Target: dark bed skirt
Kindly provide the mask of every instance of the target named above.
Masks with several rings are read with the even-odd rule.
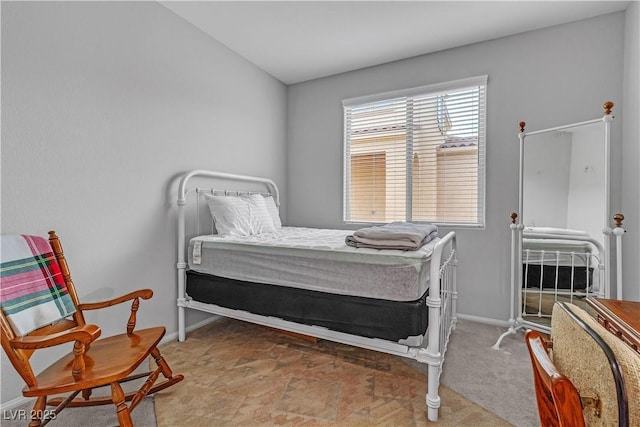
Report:
[[[280,286],[247,282],[204,274],[188,270],[187,274],[186,289],[188,295],[196,301],[249,312],[265,316],[272,316],[302,324],[319,326],[340,332],[371,338],[378,338],[396,342],[407,337],[422,335],[426,332],[428,321],[428,308],[426,304],[427,291],[419,300],[408,302],[401,302],[332,294],[315,291]]]
[[[543,289],[555,289],[556,283],[556,273],[558,277],[557,283],[558,289],[567,290],[571,289],[572,275],[573,277],[573,290],[587,290],[587,284],[592,287],[594,269],[589,267],[587,280],[587,268],[583,267],[559,266],[556,271],[556,266],[552,265],[544,265],[542,271],[542,285]],[[523,264],[523,277],[527,276],[527,288],[539,288],[540,282],[541,266],[538,264]]]

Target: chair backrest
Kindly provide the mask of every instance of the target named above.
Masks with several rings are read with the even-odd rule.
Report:
[[[54,232],[50,232],[49,241],[39,236],[19,235],[4,235],[0,237],[0,328],[2,346],[13,366],[29,386],[35,385],[35,376],[29,362],[33,349],[17,349],[10,345],[10,341],[17,337],[47,335],[62,331],[85,324],[83,315],[77,308],[79,302],[60,243]]]
[[[560,373],[550,358],[542,338],[538,332],[530,330],[525,333],[525,340],[532,363],[535,391],[541,425],[550,426],[582,427],[586,424],[583,416],[581,399],[577,389],[569,379]]]
[[[638,399],[640,387],[640,358],[618,338],[602,327],[591,315],[581,308],[569,303],[559,303],[554,306],[552,318],[553,362],[560,372],[567,376],[575,386],[583,399],[593,398],[598,400],[598,410],[586,408],[583,413],[587,426],[617,426],[640,425],[640,399]],[[630,394],[636,397],[630,398]]]

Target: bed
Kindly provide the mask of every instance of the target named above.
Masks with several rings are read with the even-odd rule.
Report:
[[[522,314],[523,318],[551,319],[553,303],[560,301],[585,306],[587,296],[604,297],[604,289],[600,285],[604,280],[604,264],[600,257],[603,252],[602,244],[590,237],[588,233],[578,230],[544,227],[525,227],[522,236]]]
[[[343,343],[412,359],[428,364],[427,413],[429,420],[437,421],[440,403],[439,382],[449,337],[456,324],[456,236],[454,232],[435,238],[415,250],[355,248],[344,242],[354,231],[281,226],[278,213],[279,192],[275,183],[270,179],[202,170],[195,170],[183,175],[178,185],[178,300],[179,342],[186,339],[185,309],[192,309],[272,327],[295,333]],[[239,199],[260,201],[264,198],[272,226],[249,225],[259,232],[234,235],[220,217],[219,204],[235,206]],[[216,222],[212,221],[212,212],[216,214]],[[230,191],[229,185],[238,187]]]

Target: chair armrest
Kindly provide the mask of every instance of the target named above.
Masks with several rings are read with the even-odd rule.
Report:
[[[150,289],[143,289],[134,291],[122,296],[109,300],[100,302],[90,303],[84,303],[78,304],[78,310],[92,310],[99,309],[119,304],[123,302],[137,298],[141,298],[146,300],[151,298],[153,295],[153,291]]]
[[[139,298],[146,299],[150,299],[153,295],[153,291],[149,289],[143,289],[141,290],[137,290],[117,298],[101,302],[84,304],[80,304],[77,306],[79,310],[93,310],[112,306],[129,300],[133,300],[131,307],[131,313],[128,320],[126,329],[128,335],[131,335],[136,325],[136,315],[139,305]]]
[[[101,329],[95,325],[86,324],[86,325],[72,328],[61,332],[48,335],[16,337],[10,340],[10,344],[15,348],[24,349],[29,349],[33,350],[55,346],[63,343],[75,341],[85,344],[89,344],[101,335]]]

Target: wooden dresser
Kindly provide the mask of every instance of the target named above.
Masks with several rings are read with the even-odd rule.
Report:
[[[588,305],[596,312],[598,322],[608,330],[630,346],[640,355],[640,302],[629,301],[597,298],[591,298],[587,299]]]

